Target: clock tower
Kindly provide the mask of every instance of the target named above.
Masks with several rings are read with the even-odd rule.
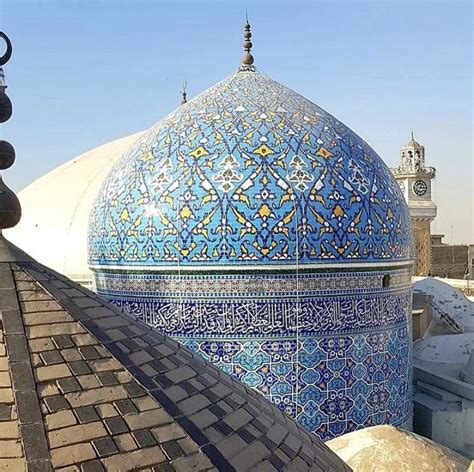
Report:
[[[431,256],[430,223],[436,217],[437,211],[436,205],[432,200],[431,183],[436,173],[435,168],[425,166],[425,148],[413,138],[413,132],[410,141],[400,150],[400,167],[391,170],[400,186],[408,205],[412,224],[415,258],[414,275],[429,275],[431,267]]]

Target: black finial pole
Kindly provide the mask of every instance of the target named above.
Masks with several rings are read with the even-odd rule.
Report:
[[[183,86],[182,93],[181,91],[182,96],[181,105],[187,103],[187,94],[186,90],[187,86],[187,81],[184,81]]]
[[[15,194],[4,182],[2,177],[0,177],[0,231],[15,226],[19,221],[21,217],[21,207],[18,199]],[[0,32],[0,38],[4,40],[6,44],[6,51],[0,59],[0,124],[8,121],[12,114],[12,105],[10,100],[6,93],[7,86],[5,80],[2,66],[6,64],[10,59],[12,54],[12,45],[10,40],[4,32]],[[8,169],[14,162],[15,158],[15,152],[13,147],[8,141],[0,140],[0,170]]]

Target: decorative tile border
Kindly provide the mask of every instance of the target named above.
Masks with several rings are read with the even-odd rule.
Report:
[[[100,295],[161,331],[172,336],[182,336],[186,335],[212,338],[226,336],[253,337],[259,338],[290,335],[333,334],[368,332],[375,329],[390,327],[406,320],[411,295],[405,291],[399,293],[367,297],[327,298],[320,298],[296,300],[260,300],[204,301],[176,300],[133,297],[120,299],[117,295],[99,291]]]
[[[411,284],[411,270],[391,268],[385,271],[359,272],[342,272],[317,274],[293,272],[285,275],[278,271],[268,274],[245,274],[231,275],[221,274],[215,275],[202,270],[200,274],[195,275],[178,273],[170,275],[157,270],[153,273],[144,274],[116,272],[95,273],[95,283],[97,291],[102,292],[116,293],[122,296],[131,295],[144,295],[151,294],[155,298],[173,298],[180,297],[196,299],[222,297],[265,297],[275,297],[312,296],[329,293],[334,294],[340,294],[356,291],[360,293],[377,292],[383,287],[383,278],[389,273],[391,290],[407,287]]]

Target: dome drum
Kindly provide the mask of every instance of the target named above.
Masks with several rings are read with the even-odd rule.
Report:
[[[177,340],[261,393],[299,421],[307,429],[326,439],[372,424],[389,423],[406,428],[411,426],[411,406],[409,377],[410,337],[407,315],[411,304],[411,270],[410,266],[379,270],[328,273],[326,269],[317,272],[273,271],[268,274],[222,274],[218,271],[200,271],[189,273],[176,271],[118,274],[113,272],[96,274],[97,292],[117,305]],[[384,288],[382,282],[388,272],[393,284]]]

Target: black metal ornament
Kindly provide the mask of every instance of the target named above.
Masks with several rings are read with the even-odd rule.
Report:
[[[21,217],[21,205],[15,193],[8,187],[0,175],[0,232],[4,229],[13,227],[18,223]],[[0,123],[7,121],[10,117],[12,113],[12,104],[5,92],[7,86],[5,82],[2,67],[10,60],[12,53],[12,45],[10,40],[6,34],[0,31],[0,37],[6,42],[6,51],[0,58],[0,77],[1,81],[0,86]],[[0,140],[0,170],[4,170],[10,167],[13,163],[15,159],[15,151],[12,145],[8,141]]]
[[[4,123],[4,122],[8,121],[12,114],[12,105],[11,101],[7,95],[6,94],[4,90],[0,90],[0,123]]]
[[[10,40],[7,35],[3,32],[0,31],[0,38],[1,38],[5,41],[6,45],[6,51],[0,59],[0,66],[2,66],[6,64],[10,59],[12,54],[12,44]]]
[[[0,124],[8,121],[12,114],[12,104],[10,99],[6,93],[5,90],[7,87],[3,80],[3,72],[1,69],[1,67],[7,63],[11,57],[12,53],[12,44],[9,38],[5,33],[0,31],[0,37],[5,41],[6,45],[6,51],[0,58],[0,73],[1,71],[0,80],[0,100]]]
[[[13,147],[9,142],[4,140],[0,140],[0,170],[5,170],[12,166],[15,160],[15,151]]]

